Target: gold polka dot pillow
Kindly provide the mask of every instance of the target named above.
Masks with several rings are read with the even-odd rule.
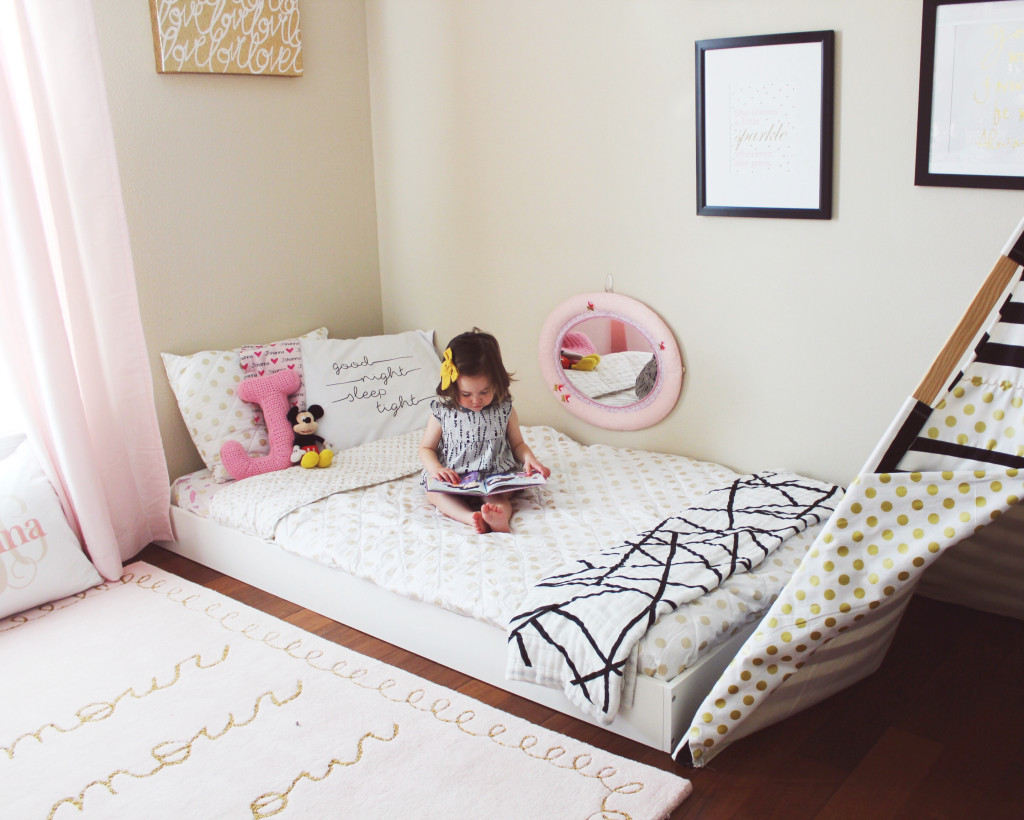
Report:
[[[208,350],[189,355],[161,354],[169,382],[190,435],[200,455],[217,483],[232,479],[221,462],[220,451],[222,444],[229,440],[239,441],[249,456],[265,455],[270,451],[265,423],[254,421],[253,406],[238,397],[236,390],[243,378],[239,355],[240,349],[226,351]],[[327,327],[321,327],[299,338],[306,339],[327,339]]]

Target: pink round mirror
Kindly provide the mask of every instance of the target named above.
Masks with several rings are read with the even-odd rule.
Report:
[[[681,390],[683,367],[679,349],[671,332],[657,314],[641,302],[615,293],[603,292],[585,294],[568,299],[553,310],[542,328],[539,350],[541,370],[555,397],[572,414],[594,425],[610,429],[631,430],[651,426],[665,417],[675,405]]]

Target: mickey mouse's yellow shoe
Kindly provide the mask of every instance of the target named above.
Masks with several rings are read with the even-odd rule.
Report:
[[[600,361],[600,356],[597,354],[590,354],[583,357],[571,365],[571,368],[580,371],[591,371],[596,368]]]

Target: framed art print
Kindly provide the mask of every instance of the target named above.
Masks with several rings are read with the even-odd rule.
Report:
[[[214,74],[301,77],[303,72],[299,0],[176,0],[150,0],[150,7],[157,71],[162,74]]]
[[[834,30],[705,40],[696,41],[697,211],[699,215],[831,219],[832,212],[834,77]]]
[[[930,186],[1024,189],[1024,4],[1021,0],[923,0],[923,10],[915,185]]]

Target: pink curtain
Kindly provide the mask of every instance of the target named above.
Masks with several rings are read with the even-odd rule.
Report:
[[[29,436],[46,459],[66,511],[96,568],[107,579],[120,577],[122,563],[151,541],[170,538],[169,485],[152,392],[152,380],[142,328],[115,152],[91,4],[82,0],[0,0],[0,340],[25,417]]]

